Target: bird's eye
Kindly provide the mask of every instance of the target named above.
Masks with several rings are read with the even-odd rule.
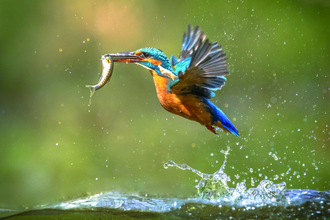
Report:
[[[146,57],[150,57],[152,55],[150,53],[146,52],[142,52],[143,56]]]

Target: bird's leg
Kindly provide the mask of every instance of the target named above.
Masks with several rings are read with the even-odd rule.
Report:
[[[218,135],[218,132],[217,134],[214,127],[210,125],[206,125],[206,128],[212,132],[213,133],[217,135]]]

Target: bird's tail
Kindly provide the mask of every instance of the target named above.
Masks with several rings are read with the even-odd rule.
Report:
[[[221,125],[219,124],[217,125],[216,123],[215,125],[223,128],[227,131],[235,135],[235,136],[239,136],[239,133],[232,123],[224,113],[216,106],[211,102],[209,100],[205,99],[210,108],[210,112],[212,116],[212,120],[215,122],[221,121]]]

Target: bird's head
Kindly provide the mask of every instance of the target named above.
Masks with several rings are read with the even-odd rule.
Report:
[[[162,76],[166,76],[170,74],[170,72],[173,72],[169,59],[166,56],[161,50],[155,48],[147,47],[146,48],[142,48],[132,52],[119,53],[109,54],[113,59],[114,62],[119,62],[134,63],[144,67],[145,68],[150,70],[154,70],[158,75]]]

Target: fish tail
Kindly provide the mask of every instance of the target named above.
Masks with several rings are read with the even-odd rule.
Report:
[[[90,97],[92,97],[96,90],[96,86],[94,85],[95,86],[91,85],[86,85],[87,89],[88,87],[90,91]]]

